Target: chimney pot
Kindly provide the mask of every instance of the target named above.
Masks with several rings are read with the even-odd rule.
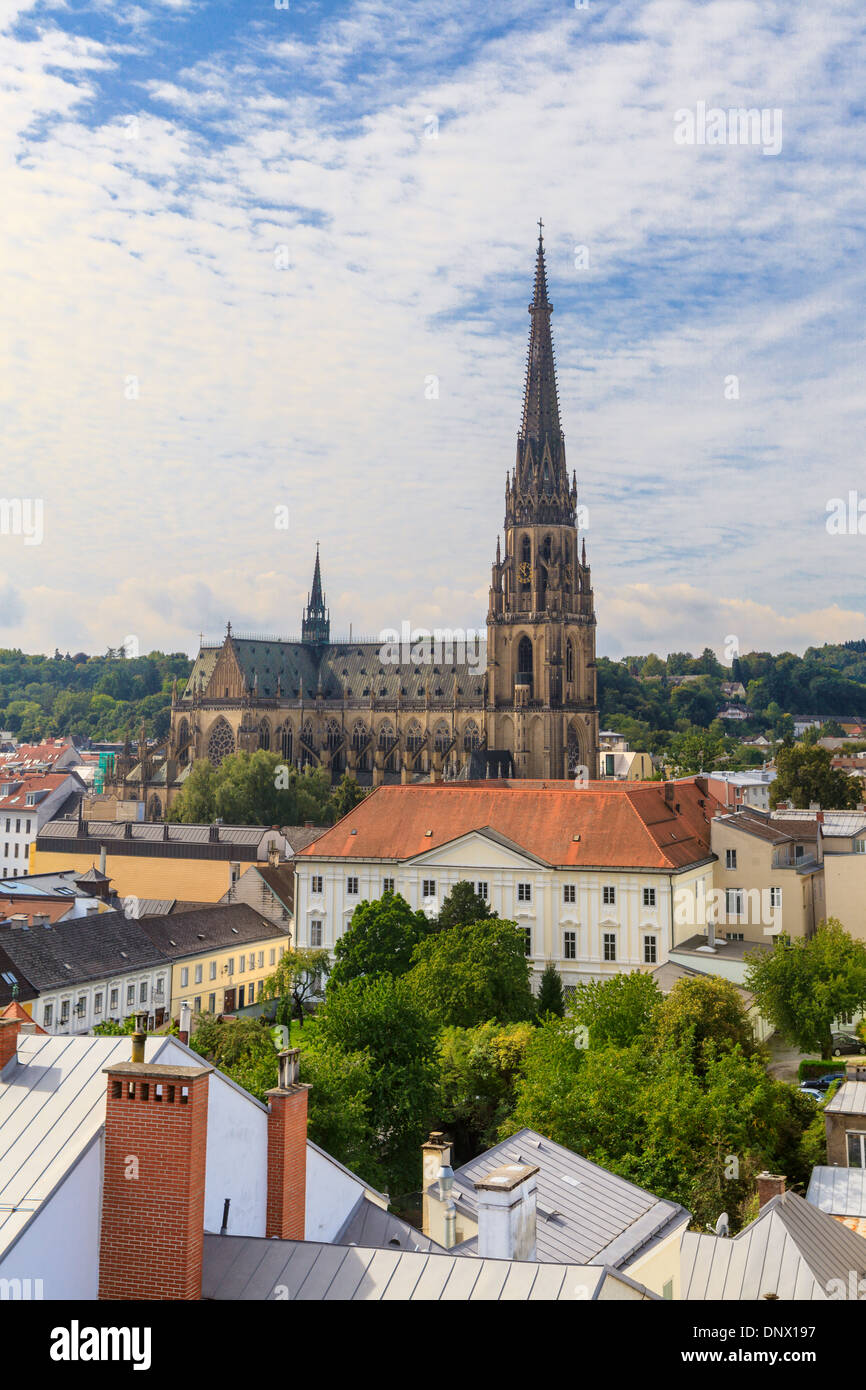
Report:
[[[775,1175],[765,1171],[756,1175],[756,1181],[759,1204],[759,1210],[763,1209],[766,1204],[775,1197],[784,1195],[786,1188],[786,1178],[782,1175]]]
[[[500,1166],[475,1183],[478,1220],[478,1257],[526,1261],[534,1261],[536,1257],[537,1219],[537,1166],[518,1164]]]

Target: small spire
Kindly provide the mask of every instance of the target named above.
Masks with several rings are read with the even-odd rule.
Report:
[[[586,553],[585,536],[582,540],[582,564],[585,569],[586,566]]]
[[[226,627],[226,637],[229,638],[232,636],[232,626],[230,621],[228,621]]]

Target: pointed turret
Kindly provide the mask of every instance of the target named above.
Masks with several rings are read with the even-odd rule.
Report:
[[[517,449],[517,464],[511,489],[506,488],[506,524],[548,523],[574,525],[575,501],[570,490],[566,466],[564,437],[561,428],[551,323],[552,306],[548,294],[542,226],[539,222],[534,289],[529,311],[531,319],[523,409]]]
[[[312,587],[308,595],[308,603],[303,616],[302,625],[302,642],[318,645],[328,645],[330,640],[329,623],[329,615],[325,602],[321,578],[319,548],[318,541],[316,554]]]

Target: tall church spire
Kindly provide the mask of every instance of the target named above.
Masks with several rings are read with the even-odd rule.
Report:
[[[312,587],[308,595],[308,603],[303,615],[302,628],[302,641],[326,646],[330,641],[329,624],[329,614],[325,604],[321,579],[319,545],[317,541],[316,554]]]
[[[564,437],[561,428],[551,323],[552,306],[548,294],[543,237],[543,224],[539,221],[534,288],[529,310],[531,319],[522,420],[519,432],[514,486],[507,504],[511,514],[505,522],[574,524],[576,500],[569,486],[565,455]]]

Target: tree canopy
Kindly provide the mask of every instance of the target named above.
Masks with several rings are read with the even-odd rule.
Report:
[[[775,808],[781,800],[791,801],[795,808],[807,809],[813,801],[825,809],[855,809],[862,798],[862,790],[859,778],[850,777],[843,770],[831,768],[831,754],[827,749],[816,746],[783,745],[776,753],[776,777],[770,788],[770,804]]]
[[[329,979],[329,989],[337,988],[353,979],[387,973],[396,976],[405,974],[410,968],[415,946],[430,933],[430,923],[422,911],[414,911],[400,894],[385,892],[380,899],[361,902],[355,909],[348,927],[336,943],[334,950],[336,961]]]
[[[746,987],[750,990],[761,1013],[791,1043],[803,1051],[814,1052],[827,1059],[831,1054],[831,1035],[833,1024],[840,1016],[859,1012],[866,1007],[866,944],[851,938],[837,918],[820,923],[813,937],[791,941],[783,937],[776,938],[772,953],[753,953],[747,957]]]
[[[473,882],[461,880],[452,889],[443,902],[434,924],[440,930],[445,930],[454,926],[465,926],[478,921],[497,917],[497,913],[491,908],[485,899],[476,893]]]
[[[352,790],[342,784],[332,791],[328,772],[321,768],[289,769],[277,753],[258,749],[255,753],[239,752],[226,756],[216,769],[206,758],[195,761],[181,791],[169,810],[168,820],[196,824],[209,823],[219,818],[229,824],[242,825],[284,825],[301,824],[308,820],[320,825],[332,823]]]
[[[416,946],[413,956],[413,967],[405,977],[406,983],[432,1019],[442,1025],[451,1024],[467,1028],[491,1020],[504,1023],[530,1019],[535,1011],[530,982],[530,965],[525,953],[525,935],[512,922],[491,918],[430,934]]]

